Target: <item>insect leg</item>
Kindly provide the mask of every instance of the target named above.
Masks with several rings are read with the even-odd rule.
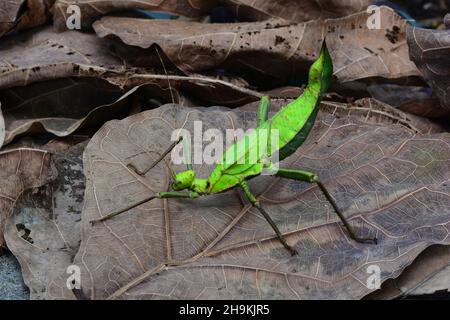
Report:
[[[242,181],[240,185],[246,195],[248,199],[260,212],[270,225],[275,232],[279,240],[288,251],[293,255],[297,254],[297,251],[294,249],[288,244],[287,244],[286,240],[270,216],[264,209],[254,195],[252,194],[246,181]]]
[[[128,164],[127,166],[138,174],[142,176],[145,176],[147,172],[154,168],[157,164],[163,160],[175,147],[175,146],[183,140],[183,137],[180,137],[179,139],[171,144],[168,149],[161,154],[159,158],[150,165],[150,167],[149,167],[143,171],[139,171],[133,164]]]
[[[158,198],[187,198],[194,199],[199,197],[200,196],[198,193],[194,192],[172,191],[173,192],[160,192],[156,195],[158,195]]]
[[[260,103],[258,107],[257,118],[257,126],[259,127],[265,123],[268,119],[268,114],[270,103],[270,98],[267,96],[263,96],[260,101]]]
[[[121,214],[132,209],[141,205],[158,197],[156,196],[152,196],[145,199],[124,209],[119,210],[107,215],[102,217],[102,218],[96,220],[92,220],[90,221],[91,225],[94,225],[95,223],[102,222],[109,219],[113,217]]]
[[[156,198],[162,199],[165,198],[189,198],[193,199],[199,197],[199,194],[195,192],[178,192],[172,191],[174,192],[160,192],[153,196],[147,198],[143,200],[124,209],[114,212],[103,217],[99,219],[90,221],[92,225],[93,224],[100,222],[102,222],[120,214],[135,208],[143,204]]]
[[[310,172],[301,170],[287,169],[279,169],[276,174],[277,176],[295,180],[308,182],[317,184],[323,193],[334,209],[336,213],[339,217],[345,226],[351,238],[356,241],[362,243],[377,243],[377,238],[361,238],[357,237],[355,232],[349,223],[324,185],[320,180],[317,174]]]

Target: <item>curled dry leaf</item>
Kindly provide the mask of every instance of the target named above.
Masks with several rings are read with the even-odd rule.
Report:
[[[443,107],[450,108],[450,95],[448,94],[450,87],[450,30],[433,30],[409,27],[407,33],[408,44],[410,48],[410,59],[414,61],[424,78],[434,91],[434,93],[439,99]]]
[[[26,32],[1,42],[0,47],[2,58],[0,62],[0,89],[18,86],[25,86],[34,82],[68,77],[93,76],[101,77],[105,73],[109,71],[124,71],[124,67],[121,61],[109,52],[107,44],[93,35],[70,31],[56,34],[51,27],[46,27],[37,32]]]
[[[107,1],[101,0],[57,0],[54,7],[54,25],[59,31],[66,30],[66,24],[67,18],[71,15],[66,12],[70,5],[77,5],[80,9],[81,15],[83,18],[83,23],[87,26],[95,19],[110,12],[123,10],[138,9],[168,12],[190,17],[196,17],[208,14],[209,10],[218,2],[214,0],[130,0],[111,0]]]
[[[97,128],[106,121],[117,118],[127,117],[137,103],[142,108],[146,107],[145,100],[151,98],[166,103],[172,102],[172,98],[179,102],[178,96],[175,92],[171,95],[169,90],[165,90],[156,85],[149,84],[136,87],[125,93],[120,88],[100,79],[74,79],[68,78],[55,81],[40,82],[24,87],[18,87],[8,90],[0,91],[0,95],[4,105],[3,113],[6,125],[6,131],[5,144],[9,143],[16,137],[21,135],[48,132],[60,137],[68,136],[80,129],[87,128]]]
[[[114,297],[137,299],[163,298],[176,299],[239,299],[360,298],[373,291],[366,286],[368,265],[380,266],[382,281],[395,277],[423,250],[432,244],[449,242],[450,218],[450,169],[450,134],[420,134],[383,111],[349,108],[341,104],[325,104],[320,112],[315,126],[307,141],[294,155],[283,161],[282,167],[299,168],[317,171],[360,236],[378,236],[379,245],[360,244],[351,241],[317,187],[309,184],[260,176],[251,181],[251,187],[290,242],[300,253],[292,257],[277,240],[272,230],[261,216],[246,203],[238,190],[194,200],[155,200],[105,222],[91,227],[89,221],[139,201],[154,193],[169,189],[170,171],[161,162],[144,177],[138,176],[126,166],[131,163],[142,171],[170,144],[170,136],[175,128],[185,128],[193,133],[194,121],[202,121],[203,130],[214,128],[223,133],[225,129],[255,128],[256,112],[221,108],[190,108],[168,105],[118,121],[109,122],[92,138],[84,154],[84,170],[87,177],[84,209],[82,215],[82,243],[74,261],[81,269],[82,290],[87,297],[95,299]],[[65,278],[61,276],[51,283],[47,293],[50,298],[71,297],[65,286]],[[194,165],[200,177],[212,171],[212,165]],[[184,170],[184,166],[176,166],[177,171]]]
[[[56,0],[9,0],[0,2],[0,37],[3,35],[8,33],[42,25],[50,18],[50,9],[55,1]]]
[[[0,64],[0,89],[10,88],[20,86],[28,86],[32,83],[71,77],[89,77],[102,79],[122,88],[130,89],[143,84],[153,84],[161,87],[161,92],[156,96],[163,96],[169,92],[168,88],[177,89],[180,96],[192,96],[207,105],[212,104],[237,105],[258,99],[262,95],[245,87],[246,83],[229,81],[199,75],[185,76],[157,74],[141,69],[127,68],[120,59],[110,52],[108,43],[91,34],[85,34],[71,31],[56,33],[50,28],[45,28],[35,33],[26,32],[1,43],[0,50],[2,57]],[[27,55],[22,55],[25,50]],[[0,100],[4,100],[1,95]]]
[[[80,224],[85,184],[82,166],[82,154],[87,142],[77,145],[62,153],[52,156],[51,162],[55,167],[56,173],[51,182],[33,192],[27,191],[17,200],[13,215],[8,219],[5,231],[5,237],[8,248],[17,258],[21,266],[24,280],[30,291],[30,299],[41,299],[45,297],[47,285],[54,275],[63,272],[70,266],[79,247],[80,237]]]
[[[0,152],[0,181],[3,181],[0,185],[0,248],[4,246],[4,227],[7,219],[12,213],[14,205],[18,198],[25,190],[41,186],[47,182],[50,172],[49,162],[50,160],[50,153],[46,151],[35,149],[17,149],[9,151]]]
[[[13,1],[2,1],[0,4],[0,36],[12,29],[16,20],[18,17],[19,10],[24,0],[15,0]]]
[[[381,289],[374,292],[366,297],[368,299],[394,299],[411,295],[418,295],[432,294],[438,291],[450,291],[450,246],[435,245],[428,248],[418,256],[416,260],[409,266],[405,270],[398,278],[389,280],[382,284]]]
[[[167,56],[178,68],[187,73],[202,71],[224,66],[232,69],[245,70],[278,77],[298,76],[305,72],[318,55],[325,36],[333,61],[336,77],[342,82],[375,77],[402,78],[419,75],[414,63],[409,60],[405,32],[407,23],[390,8],[382,7],[380,13],[380,29],[368,29],[367,24],[369,14],[365,12],[338,19],[316,20],[296,24],[275,20],[249,23],[211,24],[183,21],[170,21],[138,19],[119,17],[106,17],[94,23],[94,29],[100,37],[118,38],[127,45],[145,48],[158,44]]]
[[[368,86],[367,90],[372,97],[382,101],[403,111],[423,117],[437,119],[444,119],[450,115],[450,110],[442,107],[439,102],[438,99],[432,96],[432,91],[429,87],[413,86],[406,86],[394,84],[382,84],[380,85],[374,84]]]
[[[252,0],[226,0],[223,2],[233,9],[237,17],[246,20],[264,20],[272,18],[277,18],[292,22],[302,22],[312,20],[328,18],[334,18],[346,16],[357,12],[364,11],[373,2],[370,0],[352,0],[348,1],[334,0],[305,0],[301,1],[295,0],[276,1]]]

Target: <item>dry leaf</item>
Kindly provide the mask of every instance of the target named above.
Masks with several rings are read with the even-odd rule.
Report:
[[[361,79],[380,77],[397,80],[414,76],[419,76],[419,72],[414,64],[409,58],[406,37],[407,21],[398,15],[393,9],[383,6],[379,8],[380,20],[380,29],[370,29],[366,26],[370,15],[365,12],[341,18],[326,20],[326,41],[333,59],[334,69],[334,75],[342,82],[346,82]]]
[[[142,108],[149,107],[144,100],[151,98],[156,100],[160,99],[162,104],[180,100],[176,92],[170,94],[170,90],[164,90],[156,85],[149,84],[136,87],[125,93],[118,87],[98,79],[75,79],[67,78],[56,81],[39,82],[25,87],[18,87],[0,92],[4,107],[3,114],[6,126],[6,136],[4,144],[10,143],[16,137],[26,134],[31,135],[37,133],[48,132],[60,137],[67,136],[83,128],[97,128],[109,120],[128,116],[136,102]]]
[[[17,15],[21,6],[24,1],[25,0],[15,0],[11,1],[2,1],[0,4],[0,36],[7,32],[13,27],[15,22],[17,18]]]
[[[25,283],[29,287],[31,299],[41,299],[45,297],[47,283],[53,278],[55,273],[64,272],[71,263],[79,247],[80,237],[80,224],[85,184],[82,166],[82,155],[86,142],[75,146],[63,153],[53,156],[51,160],[57,171],[52,182],[40,188],[36,192],[27,191],[17,201],[13,215],[8,219],[5,233],[5,237],[8,248],[16,257],[20,263]]]
[[[153,84],[161,87],[162,92],[158,93],[157,96],[163,96],[169,92],[168,88],[178,89],[180,97],[184,95],[191,96],[207,104],[235,105],[245,103],[260,98],[261,94],[247,88],[245,83],[241,81],[226,80],[198,75],[186,76],[159,74],[152,73],[147,70],[132,68],[127,69],[121,60],[116,57],[109,50],[109,44],[94,35],[69,31],[62,33],[56,33],[50,28],[45,28],[36,33],[27,32],[3,42],[0,46],[2,57],[0,64],[0,89],[22,86],[27,86],[32,83],[71,77],[90,77],[102,79],[122,88],[130,89],[143,84]],[[22,55],[24,51],[28,52],[26,56]],[[178,94],[174,92],[174,97]]]
[[[450,108],[450,97],[448,94],[450,86],[450,48],[450,30],[432,30],[409,27],[407,33],[408,44],[410,48],[410,59],[415,62],[422,75],[433,90],[435,95],[438,97],[443,107]]]
[[[298,77],[305,73],[309,66],[317,57],[325,35],[333,61],[336,77],[342,82],[375,77],[396,78],[405,78],[419,74],[414,64],[409,60],[405,32],[407,23],[390,8],[382,7],[380,12],[381,18],[380,29],[368,29],[367,24],[369,14],[365,12],[338,19],[318,20],[295,24],[276,20],[248,23],[218,24],[208,24],[195,22],[139,19],[119,17],[106,17],[93,24],[94,28],[99,37],[119,38],[125,45],[147,49],[157,43],[170,60],[185,73],[190,73],[225,67],[231,70],[246,71],[274,77]]]
[[[46,183],[50,172],[49,164],[50,158],[50,153],[46,151],[35,149],[18,149],[10,151],[0,152],[0,181],[3,181],[0,185],[0,248],[4,246],[4,238],[3,233],[6,220],[12,213],[15,203],[21,194],[27,189],[39,187]]]
[[[54,7],[54,25],[59,31],[66,30],[66,20],[71,15],[66,12],[70,5],[77,5],[80,9],[84,25],[89,25],[95,19],[110,12],[137,9],[168,12],[190,17],[196,17],[207,14],[211,8],[218,2],[214,0],[133,0],[111,0],[107,1],[101,0],[57,0]]]
[[[301,1],[295,0],[273,1],[255,0],[226,0],[224,1],[230,8],[234,9],[235,15],[241,19],[248,21],[264,20],[272,18],[277,18],[292,22],[302,22],[312,20],[328,18],[334,18],[346,16],[357,12],[364,11],[373,2],[370,0],[349,0],[345,1],[337,0],[305,0]]]
[[[444,119],[450,115],[450,110],[443,108],[440,104],[437,98],[433,97],[431,94],[431,89],[427,87],[415,86],[405,86],[393,84],[375,84],[367,86],[367,90],[372,97],[382,101],[403,111],[423,117],[435,119]]]
[[[17,86],[25,86],[34,82],[68,77],[93,76],[100,77],[108,71],[125,71],[121,61],[109,53],[107,44],[93,35],[70,31],[62,33],[55,33],[50,26],[37,32],[26,32],[1,42],[0,49],[2,59],[0,63],[0,88],[9,88]]]
[[[438,243],[447,243],[450,224],[449,188],[450,162],[450,134],[421,134],[399,119],[382,110],[349,108],[341,104],[325,103],[308,141],[292,156],[283,162],[282,167],[310,169],[318,173],[360,236],[377,236],[379,245],[360,244],[350,240],[338,219],[315,185],[260,176],[251,181],[251,186],[291,244],[298,250],[299,255],[292,257],[277,240],[271,228],[259,214],[242,201],[242,195],[236,189],[226,193],[193,200],[155,200],[105,222],[92,227],[89,221],[143,199],[156,192],[169,189],[169,170],[161,163],[142,178],[126,167],[130,163],[142,170],[152,162],[169,144],[173,129],[182,127],[192,131],[194,121],[202,120],[204,129],[251,128],[255,125],[256,112],[218,108],[188,108],[169,105],[118,121],[109,122],[93,137],[84,154],[84,168],[87,179],[84,209],[82,215],[82,243],[74,261],[81,269],[82,290],[87,297],[100,300],[109,296],[136,299],[162,298],[175,299],[290,299],[361,298],[374,290],[366,288],[367,267],[374,264],[380,267],[382,280],[397,277],[425,247]],[[50,298],[70,297],[63,275],[50,284],[48,294]],[[200,176],[206,176],[213,166],[195,165]],[[177,165],[177,171],[186,169]]]
[[[50,18],[50,9],[55,1],[56,0],[9,0],[0,2],[0,37],[5,34],[37,26],[42,25]]]
[[[411,295],[415,296],[435,293],[438,291],[450,291],[450,246],[435,245],[428,248],[418,256],[416,260],[409,266],[405,270],[398,278],[388,280],[382,285],[381,289],[374,292],[365,298],[369,299],[394,299]]]

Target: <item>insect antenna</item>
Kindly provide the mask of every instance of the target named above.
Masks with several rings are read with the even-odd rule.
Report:
[[[175,101],[171,84],[165,64],[159,51],[157,45],[155,45],[155,50],[158,56],[164,71],[167,78],[167,80],[171,96],[172,102],[174,105],[175,103]]]

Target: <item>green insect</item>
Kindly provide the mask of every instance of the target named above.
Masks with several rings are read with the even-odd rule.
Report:
[[[309,73],[309,83],[302,95],[275,114],[272,118],[268,120],[268,113],[270,101],[268,97],[263,97],[258,108],[257,121],[257,128],[251,132],[246,134],[243,138],[227,149],[219,162],[208,178],[204,179],[198,177],[191,164],[187,164],[187,170],[174,175],[173,191],[167,192],[161,192],[127,208],[110,214],[92,222],[100,222],[127,211],[155,198],[188,198],[192,199],[213,194],[221,193],[235,187],[240,187],[251,204],[258,209],[273,229],[281,243],[293,255],[297,253],[295,249],[290,246],[274,222],[258,200],[252,193],[248,184],[248,180],[262,174],[263,170],[273,170],[274,164],[269,160],[276,152],[280,161],[294,153],[306,139],[314,124],[321,100],[327,90],[333,70],[332,61],[326,46],[324,45],[318,58],[311,67]],[[302,170],[277,168],[274,174],[279,177],[312,183],[316,183],[337,214],[344,224],[351,238],[358,242],[365,243],[377,243],[376,238],[358,238],[328,191],[315,173]],[[140,172],[131,166],[139,175],[144,175],[166,157],[182,139],[175,142],[144,172]],[[257,158],[250,161],[250,152],[256,152]],[[272,132],[277,132],[277,140],[273,144]],[[266,141],[261,145],[261,136],[266,137]],[[261,132],[270,132],[262,136]]]

